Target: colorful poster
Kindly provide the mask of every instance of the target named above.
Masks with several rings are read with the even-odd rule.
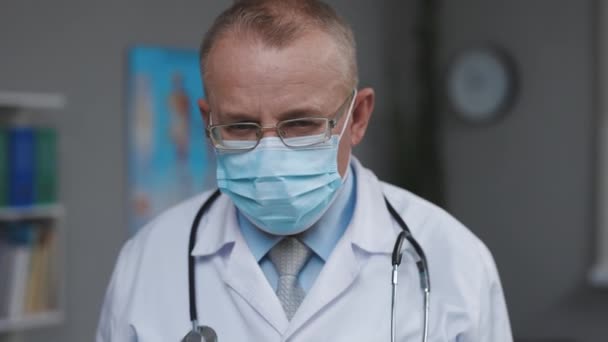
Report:
[[[128,114],[128,151],[129,179],[128,198],[130,206],[129,215],[129,228],[132,234],[164,210],[215,185],[213,154],[206,142],[203,121],[197,106],[197,100],[205,96],[200,75],[197,51],[154,47],[134,47],[129,51],[128,60],[129,75],[127,100]]]

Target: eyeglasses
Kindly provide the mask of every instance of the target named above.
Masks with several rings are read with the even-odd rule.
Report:
[[[206,130],[215,148],[222,150],[237,151],[245,151],[254,149],[259,143],[263,136],[264,131],[269,130],[275,130],[277,134],[285,145],[289,147],[296,148],[307,147],[325,142],[331,138],[332,131],[337,125],[345,110],[346,105],[350,110],[350,105],[357,91],[353,91],[339,108],[333,118],[319,117],[313,117],[284,120],[272,126],[263,126],[257,123],[251,122],[243,122],[227,124],[209,125]]]

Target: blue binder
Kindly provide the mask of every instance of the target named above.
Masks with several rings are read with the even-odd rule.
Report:
[[[9,132],[9,197],[8,204],[15,207],[32,205],[34,201],[34,171],[35,167],[34,142],[34,132],[32,128],[26,127],[12,127]]]

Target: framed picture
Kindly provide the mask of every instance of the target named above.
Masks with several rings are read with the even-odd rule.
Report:
[[[206,141],[203,121],[197,106],[197,100],[205,96],[202,84],[197,51],[170,48],[137,46],[128,50],[127,124],[128,136],[128,175],[129,231],[134,233],[161,212],[183,200],[212,187],[215,183],[213,154]]]

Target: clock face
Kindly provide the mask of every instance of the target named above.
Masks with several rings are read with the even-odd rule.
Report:
[[[448,71],[447,86],[447,96],[454,109],[467,120],[475,122],[486,122],[496,118],[506,110],[511,98],[514,86],[513,74],[509,64],[505,57],[493,50],[480,48],[468,51],[458,56]]]

